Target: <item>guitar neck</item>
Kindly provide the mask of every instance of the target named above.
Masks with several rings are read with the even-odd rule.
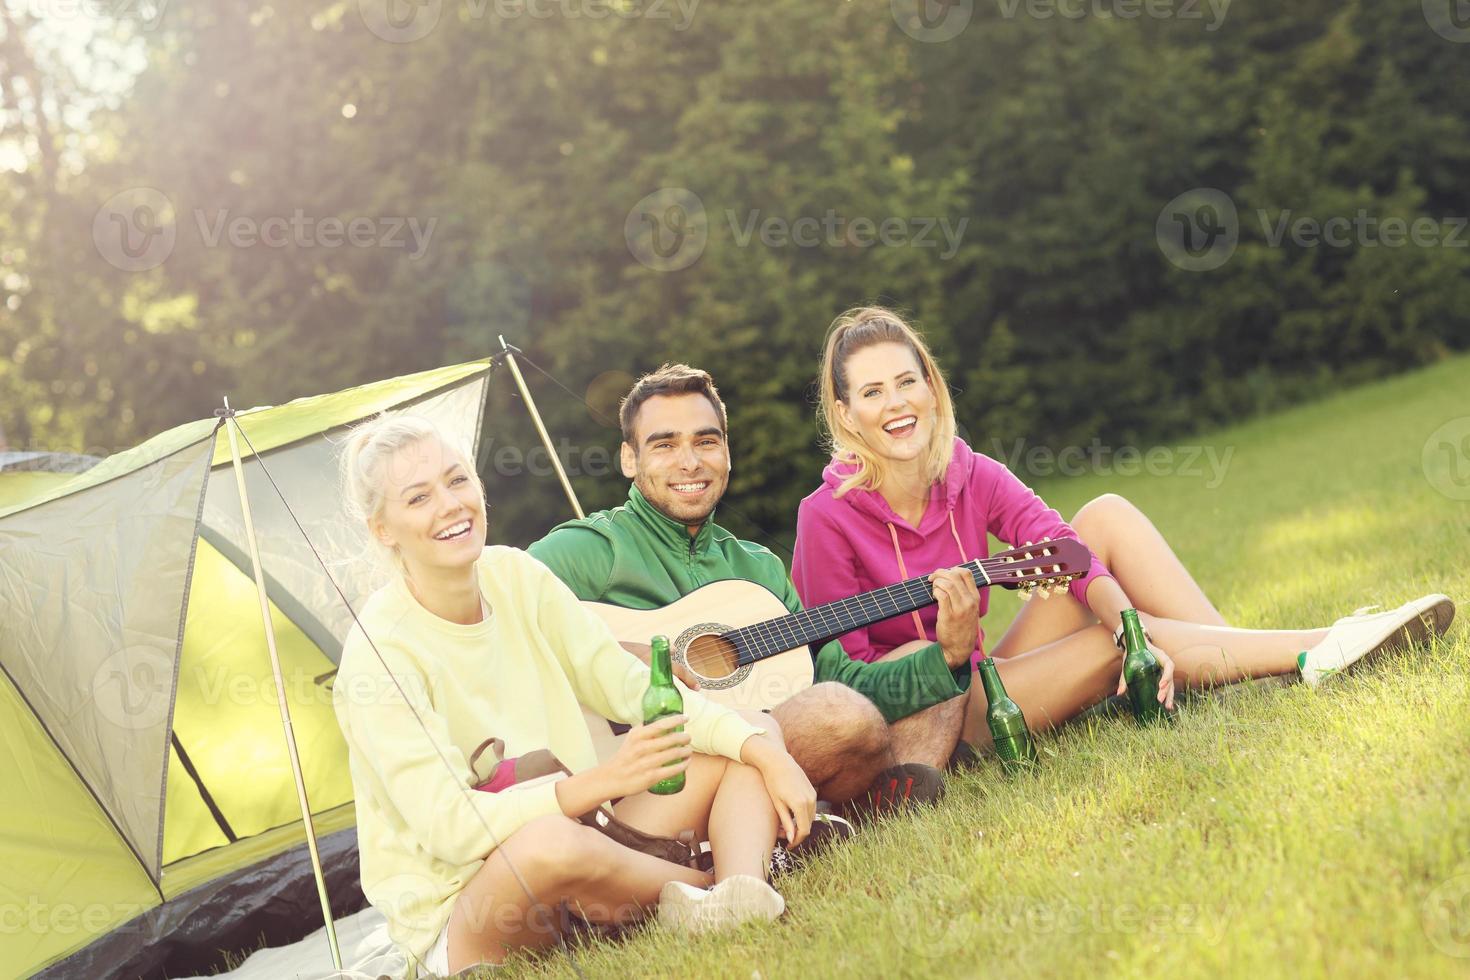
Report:
[[[735,643],[744,662],[751,662],[844,634],[856,629],[933,604],[936,600],[928,576],[920,576],[886,587],[731,631],[724,636]],[[978,587],[989,586],[992,581],[984,560],[973,560],[960,566],[970,572]]]

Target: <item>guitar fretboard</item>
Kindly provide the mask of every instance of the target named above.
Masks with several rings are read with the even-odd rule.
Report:
[[[738,663],[744,665],[818,641],[832,638],[861,627],[932,604],[936,600],[926,575],[856,596],[811,608],[780,618],[729,631],[722,636],[736,645]],[[957,567],[966,568],[980,588],[992,584],[991,572],[1006,566],[993,564],[988,560],[973,560]]]

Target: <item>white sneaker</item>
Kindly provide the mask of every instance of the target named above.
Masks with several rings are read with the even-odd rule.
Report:
[[[688,933],[711,932],[733,927],[753,919],[774,920],[785,911],[784,898],[762,879],[746,875],[733,875],[709,889],[702,889],[677,881],[668,881],[661,891],[658,907],[659,922],[668,929]]]
[[[1392,611],[1373,614],[1360,612],[1338,620],[1319,644],[1299,655],[1298,664],[1303,682],[1315,687],[1327,678],[1386,651],[1423,643],[1430,635],[1439,636],[1446,632],[1454,618],[1455,608],[1453,601],[1443,594],[1432,594],[1409,602]]]

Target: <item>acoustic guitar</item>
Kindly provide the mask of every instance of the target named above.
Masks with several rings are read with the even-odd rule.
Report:
[[[744,580],[722,580],[703,586],[668,605],[650,610],[635,610],[597,602],[583,603],[604,620],[620,643],[647,644],[653,635],[669,636],[673,661],[683,663],[698,679],[703,697],[736,710],[766,711],[813,685],[813,658],[809,648],[858,628],[925,607],[937,601],[927,577],[923,576],[791,614],[778,596],[764,587]],[[998,586],[1019,591],[1023,600],[1065,589],[1069,582],[1086,574],[1092,555],[1079,540],[1065,538],[1042,540],[957,566],[968,570],[980,588]],[[617,747],[608,738],[607,722],[588,712],[600,758]]]

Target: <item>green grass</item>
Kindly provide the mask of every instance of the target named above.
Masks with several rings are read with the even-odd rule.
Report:
[[[1470,626],[1458,621],[1442,644],[1382,661],[1328,688],[1259,683],[1187,700],[1172,730],[1141,730],[1126,716],[1097,711],[1041,740],[1044,767],[1033,775],[1011,780],[993,763],[954,780],[939,807],[883,823],[782,882],[789,909],[782,921],[691,941],[649,929],[577,950],[585,975],[759,978],[827,976],[1173,976],[1470,975]],[[1037,490],[1066,516],[1099,492],[1121,492],[1149,513],[1232,625],[1295,628],[1323,625],[1370,602],[1390,606],[1432,590],[1470,599],[1470,505],[1436,490],[1448,482],[1449,455],[1421,461],[1427,438],[1447,422],[1470,415],[1470,358],[1456,360],[1193,441],[1233,453],[1223,483],[1208,489],[1203,477],[1094,475],[1038,484]],[[566,957],[547,953],[513,962],[515,976],[569,975]],[[985,623],[992,645],[1014,613],[1015,600],[1005,595]]]

